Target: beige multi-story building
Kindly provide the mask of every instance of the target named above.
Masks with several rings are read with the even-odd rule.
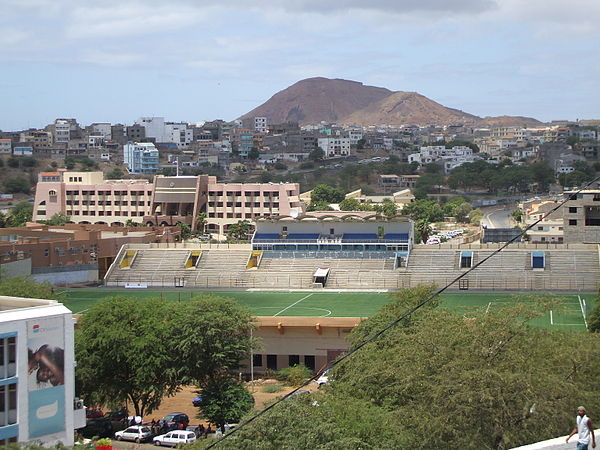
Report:
[[[565,204],[563,208],[564,218],[564,242],[569,243],[600,243],[600,189],[590,189],[577,192],[564,192],[569,199]]]
[[[101,172],[73,172],[59,171],[40,173],[36,191],[33,220],[47,220],[57,213],[67,214],[73,223],[107,224],[121,227],[129,221],[151,225],[173,225],[184,223],[196,229],[200,223],[204,223],[206,231],[225,235],[229,226],[241,220],[252,221],[258,217],[297,215],[303,211],[303,205],[299,199],[299,185],[295,183],[218,183],[216,177],[206,175],[173,177],[155,176],[153,183],[143,180],[105,180]],[[204,218],[201,222],[197,219],[202,213]]]
[[[179,222],[189,224],[193,229],[197,228],[199,215],[204,214],[206,231],[219,234],[226,234],[229,226],[241,220],[252,221],[258,217],[294,215],[302,212],[302,204],[299,199],[299,185],[295,183],[218,183],[215,176],[201,175],[200,176],[174,177],[156,176],[154,180],[154,196],[150,216],[144,220],[150,225],[173,225]]]
[[[48,220],[56,213],[66,214],[73,223],[107,224],[118,226],[122,226],[129,220],[135,223],[144,223],[144,216],[149,215],[153,193],[153,185],[145,180],[105,180],[102,172],[76,172],[59,171],[55,172],[40,172],[34,202],[33,221]]]

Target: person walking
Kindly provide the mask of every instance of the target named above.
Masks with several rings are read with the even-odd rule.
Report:
[[[588,450],[588,446],[590,441],[590,434],[591,436],[592,448],[596,448],[595,438],[592,421],[591,419],[587,417],[585,408],[579,405],[576,420],[576,426],[566,439],[566,443],[574,435],[578,432],[577,450]]]

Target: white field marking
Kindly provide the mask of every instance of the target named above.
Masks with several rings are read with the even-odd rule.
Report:
[[[492,304],[492,302],[488,302],[488,304],[485,312],[487,315]]]
[[[73,314],[82,314],[88,311],[89,309],[90,308],[83,310],[79,312]]]
[[[310,294],[309,294],[299,300],[288,306],[274,315],[273,317],[275,317],[289,309],[307,298],[313,295],[313,293],[312,293]]]
[[[551,325],[554,325],[553,318],[553,312],[554,311],[550,310],[550,321]]]
[[[584,304],[580,296],[581,295],[578,295],[578,299],[580,304],[581,311],[586,328],[587,330],[588,326],[587,322],[584,308]]]

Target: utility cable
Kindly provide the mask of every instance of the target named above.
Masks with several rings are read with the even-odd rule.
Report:
[[[600,176],[598,176],[571,194],[570,194],[553,208],[530,225],[525,228],[521,233],[515,236],[466,271],[457,276],[443,287],[438,289],[424,300],[406,311],[399,317],[391,322],[374,334],[345,353],[341,355],[324,369],[318,372],[299,386],[294,389],[270,405],[262,409],[255,415],[246,420],[225,434],[213,443],[206,447],[206,449],[213,448],[282,402],[286,400],[328,371],[353,355],[368,344],[375,340],[402,321],[426,305],[454,284],[471,273],[471,272],[502,251],[511,244],[524,236],[527,232],[559,209],[575,196],[577,195],[600,180]]]

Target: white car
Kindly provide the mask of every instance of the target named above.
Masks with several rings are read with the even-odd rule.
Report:
[[[195,443],[196,439],[196,435],[193,431],[179,430],[175,430],[169,432],[165,434],[154,437],[153,441],[154,445],[159,446],[172,446],[174,447],[178,445]]]
[[[426,241],[426,245],[436,245],[441,243],[441,241],[439,238],[435,237],[431,237]]]
[[[317,385],[320,387],[325,384],[327,384],[329,380],[328,375],[328,371],[325,371],[316,381]]]
[[[124,440],[133,441],[139,443],[148,439],[152,436],[152,432],[150,427],[142,425],[137,425],[128,427],[124,430],[118,431],[115,434],[115,439],[119,440]]]
[[[226,433],[232,429],[236,428],[239,425],[237,424],[226,424],[224,425],[225,433]],[[221,435],[223,434],[221,428],[219,427],[218,426],[215,432],[215,436]]]

